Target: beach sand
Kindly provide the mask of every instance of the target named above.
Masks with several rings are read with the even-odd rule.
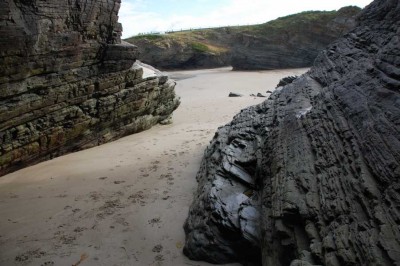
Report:
[[[176,91],[183,103],[174,114],[173,124],[164,126],[158,125],[147,131],[132,135],[104,145],[64,156],[0,177],[0,265],[159,265],[210,265],[203,262],[190,261],[182,253],[184,242],[183,225],[197,185],[195,178],[204,150],[218,127],[227,123],[243,108],[262,102],[265,98],[252,97],[248,95],[273,90],[280,78],[304,73],[306,69],[283,70],[251,72],[233,72],[228,68],[221,69],[171,72],[170,75],[178,80]],[[246,95],[238,98],[228,98],[230,91]]]

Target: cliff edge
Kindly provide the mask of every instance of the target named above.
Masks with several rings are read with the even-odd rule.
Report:
[[[175,82],[159,72],[136,61],[138,53],[137,47],[120,40],[122,26],[117,22],[120,0],[84,1],[58,1],[4,0],[0,5],[0,175],[19,168],[69,152],[94,146],[147,128],[169,117],[179,104],[174,92]]]
[[[242,110],[231,123],[220,128],[206,150],[197,178],[199,186],[185,224],[186,240],[184,252],[190,259],[221,263],[238,261],[246,265],[400,265],[400,62],[400,5],[398,0],[376,0],[360,14],[358,25],[355,29],[330,45],[327,49],[320,53],[310,71],[287,85],[276,90],[268,100],[259,105]]]
[[[357,7],[348,6],[336,11],[308,11],[284,17],[262,24],[257,25],[203,29],[168,33],[164,34],[150,34],[136,36],[125,40],[138,46],[140,54],[139,59],[162,69],[185,69],[208,68],[226,66],[232,66],[236,70],[270,69],[310,67],[318,53],[334,40],[355,27],[355,16],[361,10]]]

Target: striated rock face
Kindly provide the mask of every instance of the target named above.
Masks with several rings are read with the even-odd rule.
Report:
[[[117,22],[120,0],[84,1],[57,1],[3,0],[0,5],[0,175],[23,166],[76,150],[94,146],[147,128],[167,118],[178,105],[179,101],[174,94],[175,82],[147,67],[135,62],[138,52],[136,47],[120,40],[122,26]]]
[[[305,67],[311,66],[318,53],[330,43],[356,26],[354,16],[361,10],[357,7],[346,7],[336,11],[314,11],[304,12],[277,19],[264,24],[247,26],[218,28],[178,32],[160,35],[140,35],[126,40],[138,46],[140,53],[140,60],[164,69],[188,69],[218,67],[232,65],[235,70],[248,69],[271,69]]]
[[[355,16],[360,10],[355,7],[346,7],[339,10],[335,13],[329,12],[324,15],[315,12],[303,13],[304,18],[301,17],[297,18],[294,15],[272,21],[270,27],[260,31],[261,34],[256,35],[247,33],[237,36],[235,43],[239,43],[240,45],[235,44],[232,54],[232,66],[236,70],[272,69],[289,68],[308,67],[312,65],[319,52],[324,49],[333,41],[355,27]]]
[[[272,94],[268,100],[261,104],[244,110],[229,124],[219,129],[206,151],[202,164],[197,176],[199,187],[185,224],[186,240],[184,252],[189,258],[217,263],[239,261],[244,264],[285,265],[400,265],[400,30],[400,5],[398,0],[376,0],[360,14],[358,27],[331,45],[319,55],[310,71]]]

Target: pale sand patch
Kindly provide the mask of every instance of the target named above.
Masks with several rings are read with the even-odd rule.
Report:
[[[304,73],[307,69],[251,72],[234,72],[224,69],[172,72],[171,75],[180,78],[176,90],[183,102],[174,115],[174,124],[166,126],[157,126],[149,130],[91,149],[71,154],[24,169],[0,178],[0,265],[78,265],[103,265],[208,265],[207,263],[190,261],[181,253],[184,242],[183,224],[196,187],[195,177],[204,150],[218,127],[226,123],[244,107],[259,103],[265,99],[248,96],[249,94],[273,90],[279,79],[285,76]],[[242,98],[227,98],[229,91],[245,94]]]

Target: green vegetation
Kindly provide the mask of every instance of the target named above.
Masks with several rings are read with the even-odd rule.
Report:
[[[278,18],[278,19],[270,21],[266,23],[255,25],[232,27],[231,30],[244,33],[256,35],[259,34],[266,35],[273,34],[276,32],[282,32],[282,30],[288,33],[294,31],[305,28],[310,25],[322,25],[328,23],[333,20],[338,13],[337,11],[306,11],[301,13],[300,13]]]
[[[199,52],[205,52],[209,50],[208,45],[204,44],[211,40],[218,39],[218,35],[225,34],[245,33],[250,34],[270,34],[283,29],[288,32],[298,29],[307,25],[316,24],[321,25],[327,23],[339,14],[337,11],[306,11],[300,13],[282,17],[266,23],[255,25],[212,28],[187,30],[171,32],[164,34],[143,34],[132,37],[127,41],[145,39],[156,42],[169,40],[181,43],[186,43],[192,46],[193,49]],[[342,12],[352,12],[356,13],[359,9],[355,7],[348,7]]]
[[[234,38],[236,42],[241,38],[246,39],[250,36],[257,38],[267,38],[281,41],[288,36],[299,33],[311,28],[315,31],[323,31],[327,24],[331,22],[335,17],[341,14],[353,15],[361,10],[357,7],[346,7],[336,11],[307,11],[279,18],[275,20],[266,23],[255,25],[212,28],[194,29],[170,32],[163,34],[159,33],[141,34],[127,39],[127,41],[138,45],[142,42],[149,44],[160,47],[180,47],[191,48],[194,52],[201,53],[212,53],[219,54],[227,52],[231,49],[231,42]]]
[[[140,34],[142,35],[138,35],[131,38],[130,39],[134,40],[143,39],[154,40],[163,39],[163,35],[159,34]]]
[[[206,45],[202,43],[196,42],[195,42],[191,43],[191,45],[192,49],[196,51],[197,52],[198,52],[202,53],[207,52],[209,51],[209,47]]]

